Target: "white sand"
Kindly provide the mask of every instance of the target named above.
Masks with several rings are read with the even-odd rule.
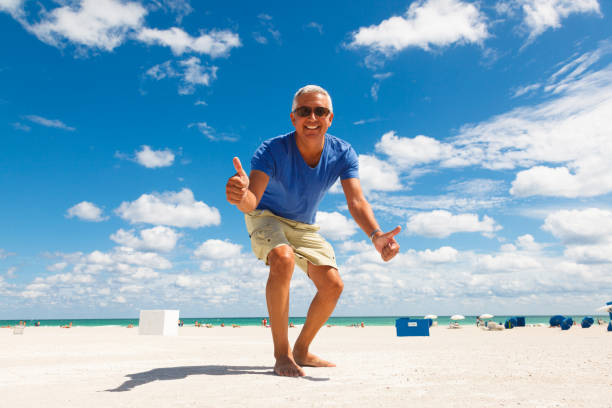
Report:
[[[589,329],[574,327],[567,331],[538,327],[517,328],[500,332],[484,332],[472,326],[453,331],[442,327],[432,328],[430,337],[395,337],[395,327],[324,327],[315,340],[311,351],[336,363],[336,368],[305,368],[306,378],[284,378],[272,375],[272,348],[270,331],[261,327],[219,328],[181,327],[178,337],[139,336],[137,330],[120,327],[76,327],[69,329],[45,327],[27,327],[23,335],[13,335],[12,329],[0,329],[0,407],[33,407],[245,407],[272,406],[344,407],[612,407],[612,333],[605,332],[605,326],[595,326]],[[291,328],[290,335],[294,340],[300,328]]]

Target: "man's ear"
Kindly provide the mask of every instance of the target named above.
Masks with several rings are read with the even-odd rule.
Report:
[[[332,121],[334,116],[333,111],[331,114],[330,112],[329,119],[329,125],[331,128]]]
[[[294,113],[292,111],[290,114],[291,121],[294,127],[296,126],[295,121]]]

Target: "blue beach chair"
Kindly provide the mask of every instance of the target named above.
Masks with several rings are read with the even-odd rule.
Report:
[[[573,319],[570,317],[568,317],[561,322],[561,326],[560,324],[562,330],[569,330],[573,324]]]

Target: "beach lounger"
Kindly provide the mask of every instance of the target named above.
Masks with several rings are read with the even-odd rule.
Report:
[[[492,331],[499,331],[504,330],[504,325],[499,324],[495,322],[489,322],[486,327],[487,330]]]

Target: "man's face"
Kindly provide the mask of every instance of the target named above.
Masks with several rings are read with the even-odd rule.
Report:
[[[298,96],[296,109],[302,107],[310,107],[312,111],[309,116],[303,117],[292,111],[290,116],[298,137],[310,140],[322,140],[332,122],[333,117],[333,113],[320,117],[315,114],[314,110],[318,107],[330,108],[329,101],[325,95],[318,93],[309,93]]]

